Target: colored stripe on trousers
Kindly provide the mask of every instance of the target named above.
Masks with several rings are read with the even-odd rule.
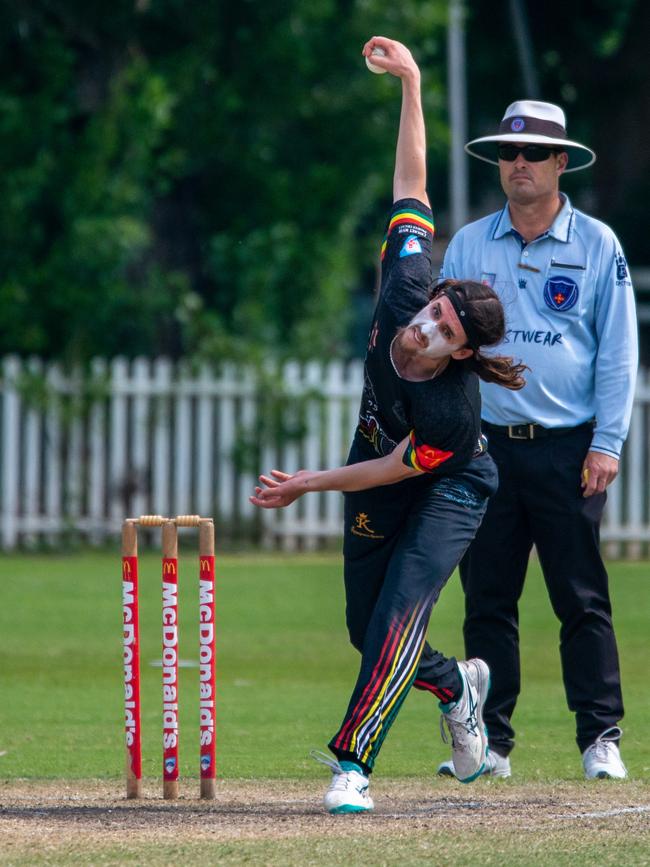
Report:
[[[395,716],[407,694],[415,677],[422,650],[428,618],[428,606],[424,604],[416,608],[401,643],[381,701],[372,710],[372,715],[357,733],[356,751],[360,753],[362,761],[367,761],[377,753]]]
[[[414,679],[423,647],[429,612],[433,594],[411,612],[406,627],[404,623],[406,617],[392,625],[382,648],[379,660],[356,708],[334,743],[335,748],[354,753],[363,761],[373,765],[373,753],[377,752],[392,722]]]
[[[408,613],[401,623],[392,625],[389,629],[377,663],[365,688],[355,708],[347,721],[343,726],[334,744],[337,748],[346,749],[349,742],[348,734],[355,729],[358,720],[362,719],[365,710],[374,700],[375,696],[385,679],[386,670],[394,653],[393,649],[398,641],[408,615]]]

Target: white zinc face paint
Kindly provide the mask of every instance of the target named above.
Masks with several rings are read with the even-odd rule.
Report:
[[[444,337],[437,323],[433,321],[427,312],[428,308],[425,309],[416,315],[409,325],[409,327],[418,327],[420,332],[428,342],[428,346],[419,348],[419,354],[424,355],[430,358],[439,359],[446,357],[455,349]]]

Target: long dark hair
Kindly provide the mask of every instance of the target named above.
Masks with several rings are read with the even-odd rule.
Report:
[[[474,354],[463,362],[486,382],[492,382],[512,390],[520,390],[525,384],[524,371],[529,369],[524,363],[514,361],[512,357],[497,355],[483,355],[479,348],[493,346],[502,342],[505,336],[505,317],[500,299],[490,287],[480,282],[468,280],[446,279],[433,285],[430,294],[431,299],[443,294],[455,294],[471,324],[472,342],[467,344]]]

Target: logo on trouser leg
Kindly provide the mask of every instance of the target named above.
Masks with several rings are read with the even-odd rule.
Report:
[[[380,540],[384,538],[384,536],[376,533],[373,528],[370,527],[370,517],[364,512],[360,512],[355,516],[353,524],[350,529],[352,534],[365,538]]]

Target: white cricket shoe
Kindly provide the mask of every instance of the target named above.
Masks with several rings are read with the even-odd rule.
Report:
[[[460,699],[452,705],[440,703],[441,715],[440,725],[443,742],[449,743],[445,730],[445,723],[451,737],[452,747],[452,759],[457,780],[468,784],[483,773],[487,754],[487,735],[483,720],[483,708],[488,694],[490,682],[489,669],[486,663],[478,658],[459,662],[458,666],[463,684],[463,692]]]
[[[507,778],[511,776],[511,769],[509,757],[503,757],[492,751],[488,750],[483,771],[481,776],[489,776],[501,778]],[[441,776],[456,777],[453,760],[449,760],[440,764],[436,773]]]
[[[625,779],[627,775],[627,770],[621,758],[618,745],[618,741],[624,732],[617,726],[613,726],[606,730],[597,737],[596,741],[583,752],[582,759],[586,779]]]
[[[324,805],[330,814],[356,813],[374,810],[374,803],[369,794],[369,780],[355,763],[346,761],[340,762],[319,751],[313,750],[310,755],[321,763],[326,765],[332,770],[332,781],[324,796]]]

